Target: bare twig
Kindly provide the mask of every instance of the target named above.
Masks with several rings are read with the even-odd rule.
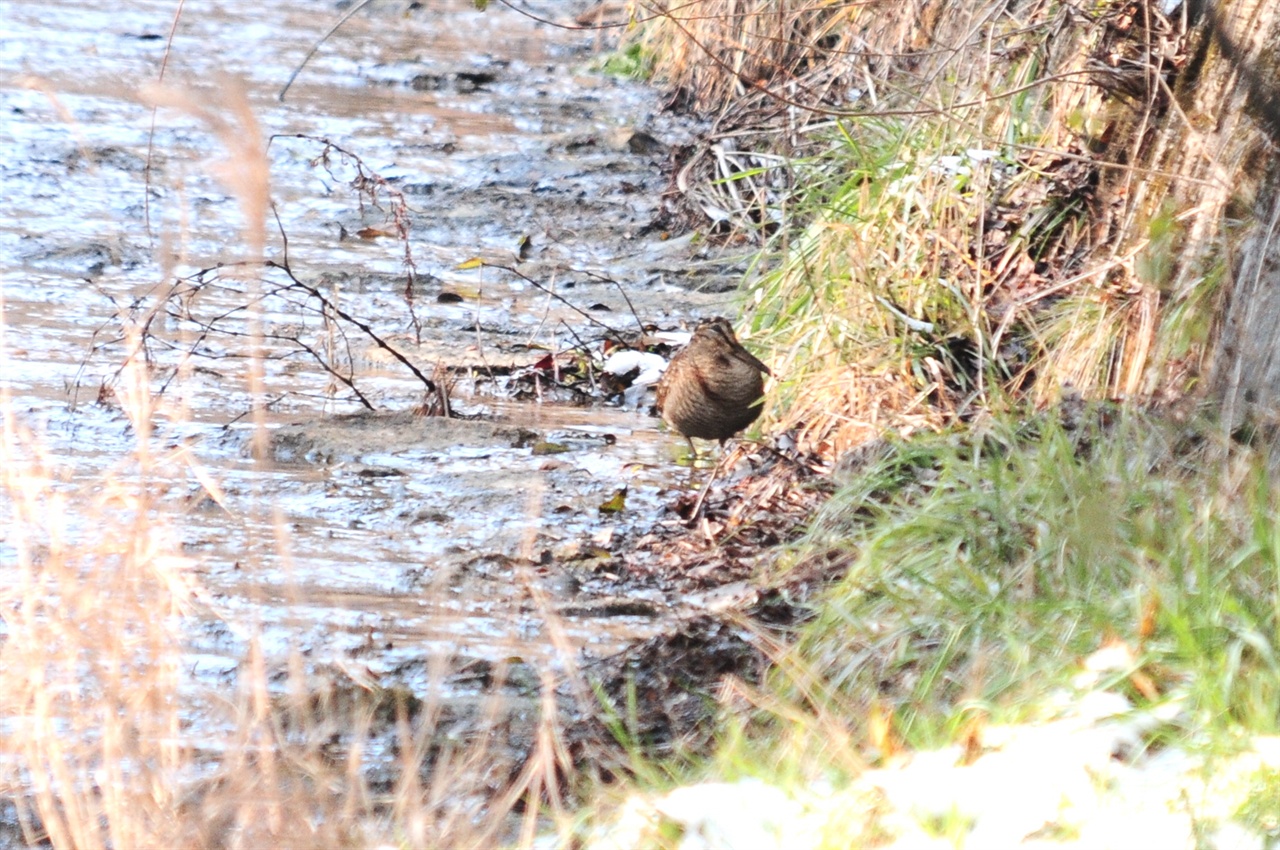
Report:
[[[350,9],[342,15],[339,19],[311,48],[301,62],[291,74],[277,96],[279,100],[283,102],[289,89],[302,70],[323,44],[327,40],[352,17],[373,1],[371,0],[361,0]]]
[[[639,331],[643,334],[645,331],[645,326],[621,282],[611,277],[594,272],[588,271],[587,274],[598,281],[615,284],[626,303],[631,314],[636,321]]]
[[[601,328],[619,344],[626,346],[626,340],[621,336],[619,331],[598,319],[548,287],[531,278],[511,266],[485,262],[483,266],[504,270],[520,278],[525,282],[554,298],[593,324]]]
[[[412,227],[411,211],[404,193],[367,165],[359,155],[335,143],[328,138],[303,134],[277,134],[270,137],[268,145],[277,138],[290,138],[313,142],[322,145],[322,150],[310,161],[313,166],[321,166],[334,180],[341,179],[334,173],[329,156],[334,151],[355,168],[356,176],[349,181],[356,194],[362,216],[364,212],[364,197],[368,195],[369,203],[377,209],[382,209],[379,199],[379,191],[391,198],[389,214],[395,228],[395,236],[402,248],[402,262],[405,272],[405,284],[403,295],[417,343],[422,343],[422,324],[416,313],[414,295],[417,278],[417,267],[409,237]]]
[[[288,266],[272,261],[268,261],[264,264],[270,268],[277,268],[284,272],[295,285],[317,300],[335,315],[358,328],[363,332],[380,348],[384,350],[403,365],[433,394],[438,392],[438,386],[402,354],[390,345],[375,332],[371,326],[341,309],[317,289],[297,278]]]

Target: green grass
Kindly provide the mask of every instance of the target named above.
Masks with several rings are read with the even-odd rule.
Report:
[[[932,746],[952,740],[971,712],[1009,721],[1033,718],[1054,691],[1067,687],[1081,660],[1110,641],[1124,642],[1135,654],[1134,670],[1117,672],[1114,682],[1137,703],[1184,700],[1183,731],[1196,740],[1227,740],[1241,730],[1273,733],[1280,708],[1280,521],[1265,458],[1246,447],[1222,448],[1210,434],[1135,414],[1106,413],[1119,422],[1066,428],[1051,415],[909,442],[833,497],[806,544],[815,552],[841,551],[851,564],[847,576],[830,592],[795,647],[792,664],[820,682],[820,698],[780,673],[776,686],[859,729],[871,706],[887,706],[897,735],[912,747]],[[1132,671],[1154,684],[1155,692],[1133,686]]]
[[[651,52],[638,42],[634,42],[606,56],[595,66],[598,71],[607,75],[628,79],[647,80],[653,75],[654,58]]]
[[[1273,847],[1280,838],[1280,771],[1273,768],[1260,768],[1250,778],[1250,786],[1245,802],[1234,814],[1240,822],[1249,826],[1268,837],[1268,847]]]
[[[902,441],[839,488],[800,545],[784,555],[779,582],[785,587],[789,568],[811,576],[817,564],[842,563],[848,571],[813,602],[815,615],[775,655],[775,666],[762,687],[739,684],[734,708],[720,722],[717,752],[706,760],[683,758],[675,771],[649,764],[637,777],[641,787],[665,790],[675,781],[758,779],[802,798],[814,787],[853,792],[836,834],[875,837],[883,827],[870,799],[858,796],[856,779],[895,753],[961,743],[985,725],[1055,719],[1089,690],[1119,691],[1139,711],[1163,718],[1145,732],[1147,747],[1174,746],[1200,754],[1220,805],[1196,809],[1206,828],[1228,820],[1275,835],[1276,771],[1265,762],[1251,774],[1233,761],[1259,736],[1280,728],[1280,514],[1267,453],[1223,439],[1213,423],[1190,423],[1105,405],[1075,405],[1071,413],[1014,411],[969,428]],[[942,812],[919,824],[928,834],[961,845],[972,825],[968,814]],[[1105,647],[1125,647],[1129,661],[1083,678],[1084,661]],[[1070,838],[1071,820],[1052,825]]]
[[[985,725],[1059,719],[1090,690],[1119,691],[1142,717],[1161,719],[1144,732],[1146,747],[1178,747],[1202,757],[1204,790],[1187,803],[1194,823],[1207,836],[1228,822],[1274,837],[1278,774],[1271,761],[1244,759],[1258,735],[1276,733],[1280,708],[1280,521],[1269,456],[1249,446],[1227,442],[1212,423],[1189,423],[1105,405],[1072,405],[1072,410],[989,419],[976,427],[901,442],[838,490],[789,561],[811,582],[816,564],[843,563],[848,571],[814,601],[815,617],[775,654],[775,667],[762,687],[737,684],[734,708],[722,717],[716,754],[704,761],[684,759],[676,772],[647,765],[637,784],[660,794],[673,782],[761,780],[801,801],[813,793],[833,804],[821,847],[847,847],[854,834],[869,844],[893,838],[897,829],[857,780],[870,765],[895,763],[894,753],[965,743]],[[934,839],[965,847],[978,815],[959,808],[920,813],[915,825]],[[1084,662],[1103,648],[1125,646],[1130,660],[1083,678]],[[1079,825],[1070,816],[1045,825],[1050,838],[1072,839]]]
[[[1051,285],[1031,270],[1040,266],[1064,277],[1088,212],[1080,201],[1047,192],[1048,177],[1026,164],[1021,145],[1043,145],[1048,119],[1041,101],[1027,96],[988,110],[918,115],[871,115],[834,122],[821,149],[793,163],[797,189],[786,212],[792,222],[762,252],[751,290],[751,335],[769,350],[782,380],[771,408],[784,428],[803,421],[811,433],[829,435],[838,450],[878,434],[878,428],[862,426],[889,411],[920,418],[932,427],[949,422],[956,407],[991,403],[1004,392],[1031,389],[1048,398],[1062,385],[1061,373],[1084,391],[1106,383],[1117,359],[1116,324],[1127,316],[1114,310],[1075,311],[1047,317],[1014,302]],[[1002,84],[1011,89],[1036,71],[1034,57],[1006,69]],[[938,82],[936,96],[943,102],[968,97],[956,82]],[[1089,362],[1074,362],[1082,349]]]
[[[866,358],[871,348],[910,357],[920,344],[953,333],[970,334],[966,299],[953,287],[939,286],[938,246],[930,232],[949,223],[971,218],[979,198],[967,181],[937,168],[940,152],[958,152],[973,139],[955,136],[955,127],[907,125],[895,121],[867,119],[840,134],[826,153],[796,164],[804,192],[790,214],[809,224],[799,233],[788,237],[775,266],[755,285],[753,325],[777,329],[779,348],[804,327],[797,322],[816,323],[833,329],[827,340],[851,362]],[[934,325],[935,331],[922,332],[902,317]]]

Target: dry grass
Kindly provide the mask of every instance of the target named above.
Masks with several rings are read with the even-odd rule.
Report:
[[[109,474],[83,481],[46,454],[39,437],[26,430],[8,398],[0,400],[5,435],[0,451],[0,515],[5,555],[0,624],[0,788],[17,806],[24,843],[65,848],[487,846],[529,846],[549,810],[566,824],[562,803],[576,778],[562,736],[561,675],[542,667],[535,699],[513,699],[507,663],[495,663],[486,696],[471,715],[445,704],[437,688],[422,696],[318,668],[295,649],[284,658],[267,656],[255,621],[227,620],[226,626],[247,639],[230,686],[191,675],[188,636],[191,623],[232,616],[217,610],[182,548],[183,517],[192,485],[217,501],[222,497],[214,473],[201,467],[187,448],[157,450],[151,423],[184,415],[177,405],[159,406],[158,379],[149,370],[143,332],[168,295],[157,286],[153,305],[139,304],[124,321],[127,345],[112,403],[125,413],[137,442]],[[264,142],[243,96],[230,84],[218,95],[168,89],[151,91],[152,101],[198,119],[227,151],[217,175],[241,202],[245,260],[224,270],[242,276],[249,317],[241,343],[252,364],[242,372],[254,404],[254,457],[265,458],[262,303],[259,292],[270,184]],[[574,653],[532,573],[519,577],[542,612],[562,667],[572,672]],[[256,498],[257,526],[274,529],[274,540],[255,541],[247,551],[273,549],[287,563],[290,533],[276,506]],[[444,682],[453,671],[447,654],[426,660],[431,682]],[[434,591],[443,613],[451,594],[443,584]],[[513,630],[509,657],[527,654]],[[6,356],[0,300],[0,363]]]
[[[154,516],[151,491],[157,463],[144,453],[93,488],[69,487],[35,440],[21,429],[7,403],[4,410],[3,487],[7,541],[17,558],[3,588],[4,641],[0,646],[0,689],[4,722],[3,750],[10,755],[3,780],[9,798],[26,802],[28,840],[44,834],[56,846],[81,848],[171,846],[181,767],[190,757],[180,734],[180,617],[191,596],[188,568],[165,524]],[[133,424],[146,435],[150,412],[145,378],[137,367],[127,370],[124,394]],[[134,773],[144,765],[153,782],[137,783]]]
[[[311,672],[295,650],[285,662],[266,658],[249,622],[233,625],[252,634],[230,692],[188,674],[183,631],[194,616],[210,616],[195,569],[178,544],[181,505],[167,495],[189,472],[183,453],[152,457],[146,447],[151,392],[144,369],[134,359],[125,371],[121,404],[140,431],[139,451],[104,480],[72,485],[6,406],[0,484],[7,543],[17,558],[6,570],[0,647],[1,789],[19,808],[25,842],[62,848],[277,847],[363,847],[406,841],[409,846],[529,846],[542,822],[540,799],[559,806],[573,771],[561,738],[557,682],[545,669],[528,751],[511,746],[512,703],[501,695],[507,677],[500,665],[493,675],[494,698],[467,724],[467,733],[456,746],[441,742],[445,710],[433,693],[423,701],[367,683],[338,680]],[[370,784],[371,765],[395,777],[389,788]],[[451,673],[448,657],[431,658],[434,681]],[[400,754],[390,767],[371,751],[391,747]],[[512,813],[527,802],[521,830],[512,832]],[[561,651],[570,659],[573,651],[561,636]],[[524,577],[538,600],[536,578]]]
[[[869,2],[853,4],[725,0],[680,5],[665,11],[635,3],[656,76],[717,122],[709,150],[732,150],[738,168],[706,167],[726,157],[693,152],[679,186],[701,211],[751,233],[769,233],[780,212],[802,227],[777,230],[766,249],[753,293],[756,337],[774,348],[781,383],[773,409],[781,427],[800,426],[810,446],[838,452],[869,437],[899,412],[909,427],[936,426],[1013,398],[1049,404],[1068,387],[1089,397],[1178,396],[1208,372],[1214,313],[1221,307],[1227,206],[1248,199],[1256,184],[1258,131],[1241,113],[1242,88],[1204,26],[1145,4],[1107,3],[1086,9],[1056,2],[958,4]],[[1266,4],[1245,3],[1225,26],[1255,60],[1262,48],[1244,34],[1269,31]]]

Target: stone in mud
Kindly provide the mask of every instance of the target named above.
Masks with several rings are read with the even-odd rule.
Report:
[[[39,240],[39,247],[28,250],[23,258],[26,263],[38,268],[83,275],[92,278],[102,275],[108,267],[120,265],[122,260],[120,251],[117,246],[96,240],[86,240],[50,247],[45,244],[46,240]]]
[[[270,441],[272,459],[279,463],[330,463],[336,460],[350,460],[369,454],[391,453],[409,450],[445,450],[459,446],[476,447],[509,447],[519,445],[526,437],[523,429],[487,421],[421,416],[409,411],[390,413],[368,412],[336,416],[311,422],[286,425],[273,432]]]

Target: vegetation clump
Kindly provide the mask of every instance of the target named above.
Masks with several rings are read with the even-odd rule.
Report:
[[[1265,177],[1254,154],[1267,136],[1247,84],[1232,82],[1235,67],[1266,58],[1249,26],[1266,26],[1269,13],[1240,3],[1223,19],[1183,5],[1110,2],[1088,7],[1049,2],[956,4],[783,4],[758,2],[668,10],[644,29],[643,43],[656,54],[655,75],[714,120],[708,151],[692,151],[679,173],[691,216],[763,242],[748,292],[751,327],[783,377],[770,406],[780,427],[797,429],[801,445],[835,457],[890,428],[937,428],[1017,396],[1042,407],[1069,387],[1085,396],[1133,399],[1178,396],[1208,383],[1225,297],[1226,258],[1243,237],[1230,212],[1251,204]]]
[[[957,745],[961,764],[981,758],[984,727],[1059,717],[1066,702],[1103,692],[1120,697],[1124,712],[1155,717],[1137,737],[1140,750],[1192,750],[1214,765],[1276,733],[1280,677],[1280,554],[1274,479],[1274,312],[1263,290],[1270,277],[1275,171],[1257,158],[1275,143],[1268,42],[1280,22],[1267,5],[1166,3],[786,4],[761,1],[665,10],[639,36],[678,102],[712,120],[711,138],[677,167],[687,215],[731,243],[752,243],[759,252],[743,298],[751,343],[773,353],[768,429],[831,469],[839,486],[803,537],[774,561],[774,588],[806,589],[810,620],[768,633],[772,674],[727,698],[720,753],[703,771],[717,777],[764,776],[785,787],[852,781],[870,768],[898,764],[909,750]],[[1264,757],[1248,794],[1224,794],[1238,810],[1211,815],[1188,804],[1195,832],[1232,821],[1274,835],[1263,815],[1275,765]],[[944,834],[959,847],[974,824],[950,809]],[[1085,835],[1075,823],[1053,821],[1038,837]]]
[[[433,656],[421,663],[427,695],[383,684],[358,663],[331,678],[297,650],[273,673],[259,631],[249,632],[234,691],[194,706],[186,693],[184,615],[215,606],[174,528],[180,515],[162,496],[180,486],[221,507],[222,490],[176,443],[157,451],[147,329],[163,310],[122,309],[128,355],[117,386],[119,410],[138,436],[136,457],[114,478],[71,486],[6,408],[0,482],[14,580],[5,591],[0,667],[7,721],[0,738],[14,761],[0,782],[17,807],[0,813],[0,838],[70,847],[289,845],[376,846],[530,846],[550,823],[567,847],[581,842],[571,808],[590,781],[761,777],[821,798],[933,748],[961,768],[995,751],[992,727],[1069,718],[1090,695],[1113,698],[1090,721],[1139,718],[1125,764],[1159,751],[1196,753],[1204,770],[1257,751],[1214,823],[1233,821],[1274,837],[1278,766],[1258,740],[1276,733],[1280,700],[1280,533],[1268,404],[1275,312],[1267,308],[1277,178],[1267,161],[1278,127],[1265,83],[1280,14],[1259,0],[1239,0],[1225,16],[1209,4],[1132,2],[827,3],[739,0],[633,9],[634,38],[604,69],[669,85],[672,104],[707,119],[706,138],[673,151],[674,217],[755,258],[745,285],[747,338],[776,374],[764,406],[772,446],[725,454],[722,481],[676,498],[665,526],[636,539],[605,533],[585,551],[592,575],[631,589],[667,585],[702,606],[674,630],[586,670],[546,595],[552,549],[501,560],[493,569],[519,590],[520,611],[544,626],[558,665],[535,664],[497,643],[501,662]],[[211,123],[247,179],[231,188],[244,209],[249,262],[201,271],[170,289],[171,318],[196,321],[189,355],[240,311],[197,316],[198,296],[233,290],[254,306],[242,336],[255,351],[274,335],[354,391],[355,362],[343,331],[390,345],[283,264],[267,260],[268,166],[256,123],[230,125],[170,94],[163,102]],[[261,323],[260,304],[275,296],[325,324],[337,355]],[[917,818],[927,837],[963,845],[986,821],[952,801]],[[870,793],[830,821],[877,844],[899,835]],[[450,415],[449,379],[406,363],[431,396],[423,410]],[[1089,833],[1076,819],[1053,817],[1016,836],[1069,840]],[[536,392],[566,379],[553,352],[528,371]],[[260,505],[259,527],[285,548],[287,525],[276,505]],[[267,463],[265,406],[254,400],[253,461]],[[446,684],[478,695],[467,718],[441,701]],[[243,369],[253,398],[265,399],[261,354]],[[658,603],[638,596],[613,603],[623,615],[649,616]],[[685,827],[662,820],[654,846],[678,844]],[[442,579],[430,603],[447,612],[453,587]],[[395,234],[408,248],[406,207],[397,209]],[[402,299],[418,331],[411,273]],[[542,440],[530,451],[563,455],[563,444]],[[358,185],[387,192],[360,164]],[[624,510],[623,487],[599,511]],[[569,377],[596,382],[590,363]]]

